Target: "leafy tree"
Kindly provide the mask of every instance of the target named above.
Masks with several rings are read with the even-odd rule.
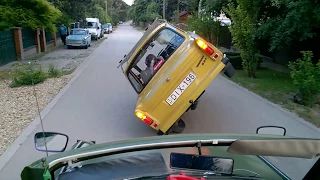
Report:
[[[300,59],[300,57],[296,62],[292,62],[288,65],[292,71],[291,72],[291,77],[293,80],[294,85],[298,88],[300,98],[296,98],[296,102],[297,101],[302,104],[306,105],[310,105],[310,106],[314,104],[316,97],[320,91],[320,60],[316,67],[313,63],[312,65],[312,59],[313,55],[311,51],[303,51],[302,53],[304,58]]]
[[[152,21],[156,19],[157,17],[160,18],[162,17],[157,13],[158,11],[158,6],[155,2],[151,2],[147,7],[147,15],[148,21]]]
[[[220,22],[216,21],[211,17],[205,16],[207,17],[202,16],[202,17],[193,16],[189,18],[188,19],[188,29],[191,31],[197,31],[195,32],[204,38],[208,40],[207,41],[211,42],[216,46],[220,45],[219,44],[219,39],[220,27]]]
[[[293,42],[297,42],[302,41],[313,38],[317,36],[316,30],[320,28],[320,1],[308,0],[281,0],[283,1],[275,0],[269,0],[264,3],[264,8],[261,13],[261,20],[259,29],[259,37],[263,39],[269,39],[270,43],[270,51],[277,50],[289,48]]]
[[[238,6],[235,4],[237,4],[236,0],[206,0],[204,3],[204,7],[206,11],[212,13],[212,15],[217,16],[221,15],[219,14],[224,10],[222,9],[227,7],[227,4],[232,3],[236,6]],[[227,12],[226,15],[226,16],[230,18],[230,17]]]
[[[256,34],[258,18],[260,0],[237,0],[238,6],[234,7],[233,3],[228,4],[228,8],[223,9],[230,15],[232,20],[232,24],[230,28],[232,35],[233,41],[240,50],[240,55],[242,59],[243,67],[244,70],[249,77],[256,78],[256,71],[258,67],[259,62],[258,51],[256,43]]]
[[[29,0],[27,1],[23,0],[0,0],[0,15],[1,23],[2,28],[7,28],[13,26],[25,27],[34,29],[42,27],[52,32],[56,29],[54,24],[61,14],[61,12],[53,6],[46,0]]]

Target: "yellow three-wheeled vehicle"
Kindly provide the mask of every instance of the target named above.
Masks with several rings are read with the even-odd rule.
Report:
[[[138,98],[135,111],[135,115],[142,121],[152,128],[158,131],[158,135],[167,134],[171,132],[181,133],[186,125],[180,118],[186,111],[196,109],[197,104],[200,97],[208,86],[219,73],[223,71],[228,77],[232,77],[235,71],[228,59],[214,46],[203,39],[195,33],[183,31],[164,21],[156,19],[153,23],[134,47],[120,62],[118,67],[122,67],[123,64],[127,62],[127,66],[123,71],[135,90],[138,94]]]

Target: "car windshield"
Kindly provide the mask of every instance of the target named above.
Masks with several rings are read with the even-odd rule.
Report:
[[[234,140],[245,134],[256,135],[257,128],[264,126],[277,126],[286,128],[285,134],[278,138],[294,137],[299,138],[320,138],[320,0],[0,0],[0,180],[53,180],[50,176],[60,165],[81,171],[81,167],[72,167],[83,161],[99,158],[97,154],[84,158],[77,155],[87,155],[89,150],[76,149],[74,145],[80,141],[95,142],[90,145],[90,150],[99,153],[110,147],[110,152],[102,156],[115,158],[115,146],[125,141],[130,142],[122,152],[127,153],[129,147],[137,145],[136,139],[150,138],[150,142],[160,143],[176,136],[187,141],[192,140],[196,137],[207,135],[235,134]],[[254,176],[253,171],[268,179],[260,170],[275,167],[294,180],[302,180],[320,157],[320,152],[312,158],[296,157],[294,153],[287,157],[283,154],[264,156],[269,162],[265,162],[255,157],[260,154],[235,156],[235,168],[240,169],[238,162],[243,162],[241,169],[248,169],[246,176]],[[57,132],[68,135],[66,146],[55,148],[61,143],[54,143],[51,137],[36,140],[34,135],[40,131]],[[262,151],[275,151],[287,147],[298,151],[302,149],[307,153],[314,148],[301,145],[278,144],[273,146],[265,143],[256,148]],[[140,164],[144,171],[139,176],[147,176],[148,171],[155,175],[145,162]],[[210,156],[232,157],[228,151],[218,155],[213,151]],[[60,162],[52,167],[48,165],[56,161]],[[164,159],[169,155],[161,151]],[[316,178],[320,180],[320,168]],[[71,158],[58,161],[67,156]],[[275,134],[276,130],[266,134]],[[266,163],[270,166],[264,169]]]
[[[87,28],[97,28],[98,26],[96,22],[87,22]]]
[[[170,57],[180,46],[184,41],[184,37],[176,32],[175,32],[169,28],[164,28],[159,31],[140,51],[133,61],[132,65],[129,71],[129,79],[135,88],[137,92],[141,92],[141,91],[165,63]]]
[[[86,31],[84,30],[71,30],[71,33],[69,34],[74,35],[86,35]]]

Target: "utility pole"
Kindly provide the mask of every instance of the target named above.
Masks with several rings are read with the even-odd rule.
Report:
[[[166,0],[163,0],[163,19],[165,19],[165,8]]]

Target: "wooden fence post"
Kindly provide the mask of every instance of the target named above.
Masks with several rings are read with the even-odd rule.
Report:
[[[40,28],[40,44],[41,52],[46,52],[47,48],[46,47],[46,40],[45,31],[43,27],[41,30]]]
[[[54,31],[52,34],[52,38],[54,46],[56,46],[56,33]]]
[[[12,27],[14,28],[10,28],[13,30],[14,40],[16,52],[16,57],[18,61],[19,61],[23,60],[24,56],[23,43],[22,39],[22,35],[21,28],[19,27]]]
[[[41,50],[40,52],[40,30],[38,29],[36,29],[34,34],[36,35],[34,35],[35,39],[36,50],[37,54],[40,54]]]

